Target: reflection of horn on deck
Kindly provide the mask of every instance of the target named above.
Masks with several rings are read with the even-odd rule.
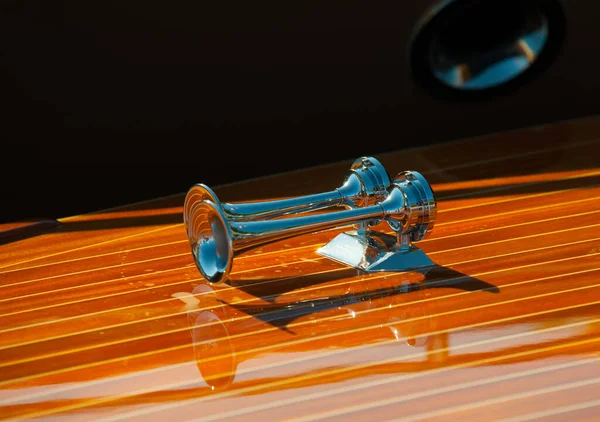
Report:
[[[371,280],[367,278],[349,285],[333,286],[311,296],[290,291],[284,303],[229,303],[220,296],[220,290],[214,290],[207,284],[198,285],[193,294],[200,298],[199,309],[188,314],[196,362],[203,379],[213,388],[225,388],[234,381],[239,366],[242,362],[254,360],[253,367],[270,358],[274,352],[300,354],[308,352],[346,349],[350,351],[355,351],[368,345],[388,343],[394,347],[410,346],[414,350],[420,350],[431,354],[430,361],[445,360],[449,353],[439,351],[448,347],[448,333],[438,332],[438,320],[428,317],[437,310],[427,298],[431,295],[428,287],[449,287],[470,290],[476,288],[493,292],[496,287],[448,269],[441,268],[402,275],[406,282],[384,278]],[[427,286],[430,271],[434,273],[431,286]],[[452,275],[464,282],[452,282]],[[253,294],[260,294],[260,290],[255,290]],[[420,303],[412,305],[413,300]],[[265,376],[260,370],[258,375]],[[444,280],[451,280],[445,285]]]
[[[596,352],[598,342],[590,342],[587,347],[584,341],[594,338],[594,333],[587,331],[586,319],[598,320],[598,306],[575,310],[580,325],[557,336],[549,336],[542,331],[539,335],[498,342],[488,326],[476,327],[476,321],[460,318],[456,327],[448,328],[448,319],[439,316],[452,307],[447,301],[429,301],[428,289],[415,287],[407,289],[389,287],[388,291],[383,287],[371,301],[369,292],[354,292],[345,296],[345,300],[354,304],[335,306],[335,300],[342,300],[342,296],[291,304],[234,307],[224,303],[214,296],[213,309],[190,313],[189,321],[195,348],[196,362],[201,375],[211,388],[238,388],[300,377],[298,382],[283,382],[291,387],[318,385],[372,376],[419,372],[440,368],[487,365],[504,365],[563,355]],[[535,327],[540,320],[530,319],[501,322],[495,328],[505,332],[511,325]],[[453,343],[466,344],[457,340],[464,336],[471,338],[471,343],[481,346],[453,348]],[[564,322],[563,316],[556,315],[557,326]],[[579,345],[575,348],[568,348],[569,342]],[[375,346],[378,356],[374,359],[372,351]],[[267,384],[261,391],[271,391]],[[237,375],[244,376],[234,383]],[[210,306],[208,300],[201,307]],[[215,337],[208,338],[212,330]]]

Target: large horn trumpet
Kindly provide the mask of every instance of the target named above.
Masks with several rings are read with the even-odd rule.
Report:
[[[242,250],[288,237],[338,227],[384,220],[388,223],[395,236],[370,231],[363,226],[358,230],[340,234],[317,252],[330,258],[365,271],[399,271],[434,265],[427,256],[411,243],[422,239],[433,227],[436,216],[436,202],[433,192],[424,177],[416,171],[407,171],[399,174],[387,189],[386,199],[373,205],[329,213],[286,218],[249,221],[229,220],[222,206],[208,199],[196,201],[190,209],[186,209],[187,233],[196,265],[204,277],[213,284],[227,280],[231,271],[234,256]]]
[[[184,205],[184,221],[186,225],[191,210],[196,203],[205,200],[209,200],[222,208],[224,216],[230,220],[259,220],[320,209],[333,206],[344,205],[352,208],[370,205],[385,198],[391,180],[382,164],[373,157],[362,157],[355,160],[344,178],[342,186],[331,191],[311,195],[271,201],[260,201],[245,203],[221,203],[215,193],[207,186],[203,184],[195,184],[187,193]]]

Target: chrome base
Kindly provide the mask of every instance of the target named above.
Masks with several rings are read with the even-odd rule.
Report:
[[[427,268],[435,265],[423,251],[409,242],[400,240],[401,236],[394,236],[373,231],[355,230],[341,233],[324,246],[318,249],[316,253],[346,265],[368,272],[405,271]]]

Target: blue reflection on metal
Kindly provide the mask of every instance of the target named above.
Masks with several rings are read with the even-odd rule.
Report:
[[[434,71],[435,75],[443,82],[456,88],[471,90],[485,89],[493,87],[509,81],[523,72],[533,63],[545,45],[548,37],[547,26],[545,22],[541,29],[528,33],[520,38],[506,50],[498,54],[501,58],[475,71],[475,63],[463,63],[456,65],[449,69]]]

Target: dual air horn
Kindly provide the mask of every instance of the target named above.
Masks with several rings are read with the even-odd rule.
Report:
[[[195,184],[187,193],[184,205],[184,222],[196,266],[205,279],[216,285],[229,279],[235,255],[253,247],[290,237],[345,226],[354,226],[353,230],[341,233],[315,252],[326,257],[366,272],[385,271],[405,271],[434,265],[424,252],[411,243],[421,240],[432,230],[436,219],[437,207],[433,191],[424,177],[416,171],[402,171],[392,181],[380,162],[372,157],[362,157],[354,161],[344,178],[341,187],[328,192],[280,200],[239,203],[222,203],[211,189],[203,184]],[[371,230],[384,220],[389,226],[394,235]],[[338,206],[339,211],[324,213],[309,213],[313,211]]]

